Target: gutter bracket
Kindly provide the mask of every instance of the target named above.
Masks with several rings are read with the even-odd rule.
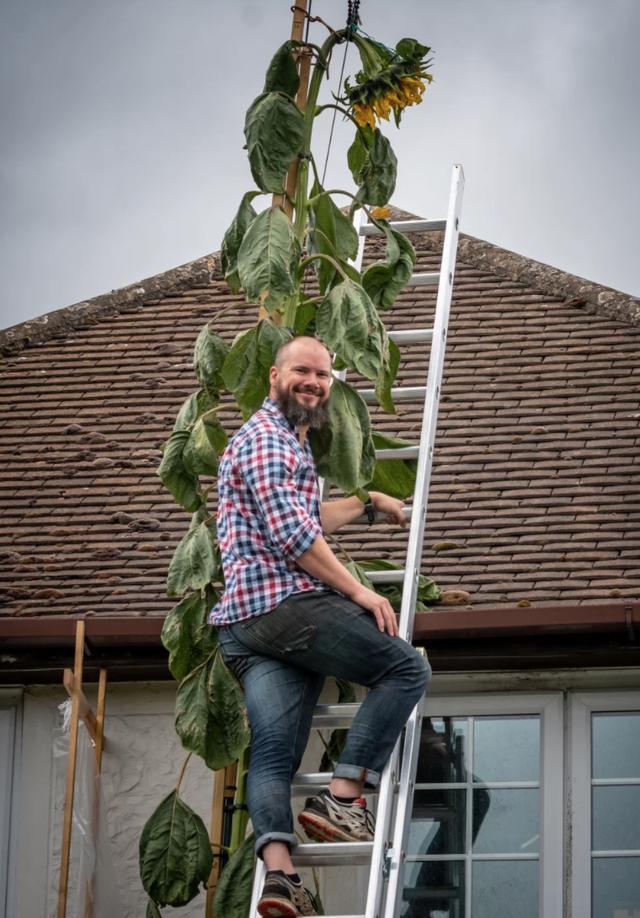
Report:
[[[637,637],[635,631],[633,615],[633,608],[627,605],[624,609],[627,634],[630,643],[637,643]]]

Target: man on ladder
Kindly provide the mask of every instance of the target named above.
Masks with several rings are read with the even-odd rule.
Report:
[[[308,891],[303,888],[290,856],[296,844],[290,801],[291,781],[299,766],[307,742],[313,713],[326,675],[332,675],[370,688],[354,720],[328,789],[308,799],[299,819],[309,837],[322,841],[370,841],[373,837],[373,818],[361,796],[364,787],[375,788],[405,722],[428,684],[431,671],[424,657],[399,636],[395,615],[388,601],[356,580],[336,558],[323,537],[362,516],[364,506],[356,496],[322,503],[320,508],[316,471],[306,433],[325,422],[332,375],[331,355],[319,340],[301,336],[282,346],[270,371],[270,396],[230,442],[220,463],[218,527],[226,589],[220,603],[212,610],[210,621],[217,626],[223,659],[243,684],[253,737],[247,791],[258,854],[268,870],[258,910],[266,918],[290,918],[316,914]],[[403,502],[373,491],[364,507],[371,522],[376,511],[404,526]]]

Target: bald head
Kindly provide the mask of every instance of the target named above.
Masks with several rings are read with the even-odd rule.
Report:
[[[297,359],[299,354],[304,353],[312,353],[327,359],[330,369],[332,360],[330,352],[324,344],[316,338],[309,336],[300,336],[292,339],[280,346],[276,354],[274,366],[280,370],[285,364]]]

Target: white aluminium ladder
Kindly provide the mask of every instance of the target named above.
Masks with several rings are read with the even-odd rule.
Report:
[[[412,637],[441,385],[457,249],[464,180],[463,168],[457,164],[453,169],[447,216],[445,221],[412,220],[391,223],[392,228],[405,233],[445,230],[440,272],[414,274],[406,286],[438,285],[433,328],[389,332],[389,337],[399,345],[431,341],[426,387],[404,387],[391,390],[394,401],[424,399],[420,446],[375,451],[378,459],[418,459],[415,491],[410,514],[410,526],[404,570],[367,573],[373,583],[403,583],[399,625],[400,638],[411,643]],[[418,703],[407,722],[403,745],[399,740],[382,775],[379,789],[374,842],[300,844],[292,854],[296,866],[370,865],[365,911],[357,915],[333,915],[333,918],[397,918],[400,914],[406,846],[410,821],[421,728],[422,704]],[[349,727],[358,709],[358,704],[318,705],[312,724],[316,729]],[[325,773],[308,773],[295,776],[292,786],[293,796],[308,796],[328,785],[332,775]],[[257,860],[249,918],[258,918],[257,906],[265,876],[263,861]],[[367,236],[381,233],[374,224],[360,224],[360,245],[355,267],[360,271]],[[376,402],[375,389],[359,389],[360,394],[367,403]]]

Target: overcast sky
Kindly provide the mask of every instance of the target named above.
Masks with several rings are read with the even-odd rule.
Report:
[[[290,0],[109,0],[0,0],[1,145],[0,149],[2,328],[153,275],[217,250],[242,194],[253,187],[243,148],[244,111],[262,88],[265,69],[274,50],[291,32]],[[462,162],[467,179],[462,224],[463,231],[600,283],[640,295],[637,225],[640,201],[636,171],[640,146],[638,39],[640,32],[640,0],[361,0],[362,27],[387,45],[409,35],[434,48],[433,81],[421,106],[407,110],[400,129],[385,127],[400,161],[395,205],[428,217],[444,217],[451,166]],[[344,157],[353,129],[337,121],[326,186],[351,187]],[[312,11],[338,29],[345,24],[346,1],[313,0]],[[314,151],[323,162],[331,116],[326,112],[319,120]],[[328,86],[335,92],[343,50],[337,49]],[[325,29],[315,23],[309,38],[324,41]],[[349,49],[347,73],[357,70],[355,50]]]

